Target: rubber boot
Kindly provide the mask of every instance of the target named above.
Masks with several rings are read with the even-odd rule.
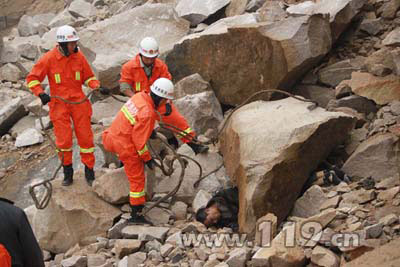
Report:
[[[73,169],[72,164],[70,165],[64,165],[63,168],[64,174],[64,178],[62,184],[64,186],[68,186],[72,184],[73,182]]]
[[[208,152],[209,148],[210,147],[201,144],[197,144],[192,142],[188,142],[190,143],[187,143],[192,149],[195,153],[196,155],[200,153],[204,153]]]
[[[145,218],[141,213],[142,212],[144,205],[134,206],[131,205],[131,217],[128,221],[129,224],[145,224],[152,225],[152,223]]]
[[[89,186],[92,186],[93,181],[95,180],[95,176],[94,171],[95,170],[91,169],[85,165],[85,177],[87,182]]]

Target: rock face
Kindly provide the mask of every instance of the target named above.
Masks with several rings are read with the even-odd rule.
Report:
[[[396,148],[398,143],[398,137],[390,133],[383,134],[378,134],[368,139],[361,143],[351,156],[345,163],[342,168],[344,172],[351,176],[356,176],[366,178],[371,177],[377,181],[394,176],[394,175],[398,174],[398,157],[396,152]]]
[[[174,46],[173,50],[165,58],[173,77],[177,80],[194,73],[198,73],[207,81],[212,80],[212,85],[218,99],[224,104],[237,105],[254,93],[266,88],[288,88],[292,85],[324,55],[331,49],[331,38],[328,20],[319,15],[294,17],[272,24],[266,23],[250,24],[228,28],[216,34],[201,33],[187,36],[184,40]],[[231,44],[226,46],[227,41]]]
[[[336,1],[324,0],[319,1],[306,1],[302,3],[295,5],[290,6],[287,10],[288,14],[301,15],[324,14],[329,14],[330,18],[331,27],[332,35],[333,40],[336,40],[343,31],[352,20],[355,15],[359,12],[367,0],[340,0]]]
[[[99,236],[105,237],[108,229],[111,228],[114,219],[120,214],[119,210],[97,197],[97,196],[87,184],[82,172],[75,172],[73,185],[69,187],[63,187],[58,179],[53,182],[53,193],[52,198],[46,209],[37,211],[34,217],[33,229],[41,247],[44,249],[54,253],[65,253],[69,248],[78,243],[81,245],[89,244]]]
[[[133,57],[138,50],[138,43],[151,32],[151,34],[159,43],[161,53],[171,49],[175,42],[184,36],[189,31],[189,22],[179,18],[171,5],[165,4],[146,4],[116,15],[111,18],[91,25],[79,33],[81,46],[87,49],[95,58],[93,65],[98,72],[98,76],[103,86],[111,88],[118,86],[118,82],[121,65]]]
[[[27,114],[27,112],[24,107],[22,101],[23,100],[19,97],[16,98],[11,100],[0,109],[0,136],[4,134],[19,120]]]
[[[205,20],[212,15],[222,8],[229,4],[232,0],[194,0],[196,1],[190,0],[180,0],[176,6],[176,10],[179,16],[184,18],[191,22],[191,26],[195,26]]]
[[[217,129],[218,126],[223,119],[223,115],[221,107],[213,91],[209,91],[201,93],[194,95],[188,95],[184,97],[174,101],[174,103],[180,112],[186,119],[191,126],[197,134],[205,133],[209,129]]]
[[[354,119],[342,113],[327,112],[321,108],[317,108],[311,111],[307,108],[311,104],[290,98],[282,100],[270,102],[259,101],[246,105],[233,114],[221,137],[221,151],[224,156],[224,161],[227,172],[233,183],[239,187],[239,201],[240,205],[239,218],[240,230],[244,232],[252,232],[256,224],[256,220],[267,213],[274,213],[278,218],[278,224],[287,216],[311,171],[315,169],[320,161],[325,158],[334,147],[343,142],[354,125]],[[259,118],[264,118],[261,124]]]
[[[126,176],[125,172],[123,168],[118,168],[120,169],[113,170],[99,177],[94,181],[93,186],[94,191],[103,199],[108,202],[112,204],[121,204],[126,203],[130,200],[128,199],[129,193],[129,182]]]

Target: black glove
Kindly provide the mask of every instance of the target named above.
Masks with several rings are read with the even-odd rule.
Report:
[[[176,149],[180,146],[179,145],[178,141],[175,136],[172,137],[168,139],[167,140],[168,144],[170,145],[175,149]]]
[[[40,95],[39,93],[39,97],[42,103],[42,105],[46,105],[49,101],[50,102],[51,99],[49,95],[45,93],[41,93]]]
[[[165,108],[166,106],[166,113],[165,111],[164,116],[169,116],[172,112],[172,107],[170,103],[166,103]]]
[[[101,94],[105,95],[109,95],[111,93],[110,89],[104,87],[100,87],[99,89]]]
[[[157,134],[156,130],[153,130],[150,136],[150,139],[156,139],[157,135]]]
[[[144,163],[147,165],[148,169],[149,167],[152,171],[156,165],[155,161],[152,159],[149,160]]]

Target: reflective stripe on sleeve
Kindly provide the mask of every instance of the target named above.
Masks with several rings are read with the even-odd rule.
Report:
[[[38,80],[34,80],[30,82],[29,81],[28,87],[31,88],[35,86],[40,84],[40,81]]]

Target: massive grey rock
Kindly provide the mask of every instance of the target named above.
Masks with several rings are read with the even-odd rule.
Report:
[[[96,8],[85,0],[74,0],[69,7],[68,10],[73,16],[78,17],[88,18],[95,15],[96,13]]]
[[[325,0],[319,1],[307,1],[291,6],[286,10],[289,14],[298,15],[326,14],[329,14],[331,26],[332,38],[335,42],[340,35],[347,27],[354,17],[354,16],[358,14],[363,6],[368,0],[339,0],[335,1]]]
[[[326,158],[332,149],[343,142],[354,125],[354,119],[342,113],[327,112],[321,108],[317,108],[310,111],[309,108],[312,104],[290,98],[269,102],[259,101],[246,105],[233,114],[222,135],[220,141],[226,170],[233,183],[239,186],[239,199],[240,205],[239,220],[240,230],[244,232],[253,232],[257,219],[268,213],[274,213],[278,218],[278,224],[287,216],[298,196],[311,171],[315,169],[322,160]]]
[[[248,1],[249,0],[230,0],[230,2],[228,6],[226,8],[225,13],[227,17],[235,16],[243,14],[245,12]]]
[[[281,3],[277,1],[267,1],[266,3],[262,5],[262,7],[258,10],[259,16],[260,21],[267,22],[271,22],[271,23],[279,21],[285,19],[288,15],[284,9],[283,10],[283,5],[279,4]]]
[[[56,16],[54,13],[44,13],[42,14],[35,15],[32,17],[34,21],[35,22],[39,24],[49,25],[50,21]]]
[[[107,231],[112,225],[115,218],[120,215],[120,211],[98,197],[86,183],[83,172],[82,171],[74,173],[74,182],[72,186],[66,187],[61,186],[61,181],[56,179],[53,183],[53,192],[52,197],[46,209],[41,210],[37,210],[34,219],[33,229],[41,247],[42,248],[54,253],[64,253],[71,247],[76,244],[87,245],[95,242],[96,238],[100,236],[105,237]]]
[[[6,42],[3,46],[2,50],[0,52],[1,52],[0,57],[0,61],[3,63],[14,63],[18,61],[19,56],[16,48],[10,45],[9,42]],[[2,39],[1,37],[0,39]]]
[[[51,28],[60,27],[60,26],[72,24],[75,20],[75,19],[72,15],[68,10],[69,9],[65,9],[54,17],[49,23],[48,26]]]
[[[93,110],[93,114],[91,120],[94,123],[99,123],[102,119],[112,117],[114,117],[118,112],[124,104],[124,102],[122,102],[118,101],[111,97],[109,97],[105,99],[97,102],[92,105]],[[122,100],[126,101],[130,98],[126,97],[123,97],[119,96],[118,98]]]
[[[3,135],[8,132],[9,129],[18,121],[27,114],[27,112],[24,107],[22,102],[22,98],[18,97],[17,98],[11,99],[8,100],[7,104],[4,104],[0,110],[0,136]],[[1,95],[2,100],[3,99],[8,99],[5,95]]]
[[[205,20],[210,16],[214,14],[221,9],[227,5],[232,1],[230,0],[194,0],[196,1],[188,0],[180,0],[175,8],[179,16],[184,18],[191,22],[191,26],[195,26]]]
[[[188,95],[192,95],[202,93],[208,91],[212,91],[211,85],[206,81],[197,73],[192,75],[191,75],[184,78],[175,84],[174,93],[175,99],[178,99],[184,97]]]
[[[180,43],[175,45],[172,51],[167,55],[166,60],[173,78],[177,80],[197,72],[207,81],[212,80],[212,85],[219,100],[224,104],[237,105],[254,93],[266,88],[289,88],[331,49],[331,38],[328,20],[319,15],[314,15],[310,17],[305,16],[301,17],[290,18],[273,24],[267,23],[250,24],[225,28],[217,32],[194,34],[185,37]]]
[[[146,4],[117,15],[111,18],[91,25],[79,33],[81,46],[88,49],[95,57],[93,64],[98,73],[98,77],[102,83],[103,86],[111,88],[118,86],[118,80],[122,64],[133,57],[138,50],[138,45],[142,38],[151,35],[159,42],[161,54],[170,49],[181,38],[189,31],[189,23],[185,20],[179,18],[171,5],[165,4]]]
[[[325,196],[323,191],[320,186],[316,185],[315,185],[311,187],[297,200],[296,201],[291,214],[293,216],[306,218],[318,214],[322,205],[327,199]]]
[[[319,81],[332,87],[336,87],[342,80],[347,80],[351,78],[352,72],[361,70],[365,60],[365,58],[360,57],[355,59],[347,59],[327,66],[319,71]]]
[[[398,174],[398,156],[396,152],[395,153],[398,141],[398,137],[390,133],[383,134],[378,134],[367,139],[359,145],[350,158],[348,158],[342,168],[344,172],[350,176],[355,176],[364,178],[371,177],[375,180],[378,181],[385,179]]]
[[[36,23],[32,17],[27,15],[23,15],[20,20],[18,24],[18,31],[20,36],[29,36],[34,35],[38,33],[38,23]]]
[[[19,68],[15,65],[11,63],[8,63],[0,67],[0,75],[1,79],[6,81],[17,82],[21,77],[22,79],[22,73]]]
[[[26,44],[20,44],[18,47],[18,53],[23,57],[32,60],[37,59],[35,58],[39,55],[39,51],[38,46],[28,43],[24,43]]]
[[[213,91],[209,91],[201,93],[194,95],[188,95],[174,101],[175,105],[188,122],[190,126],[194,129],[197,134],[203,134],[209,129],[217,129],[220,123],[223,119],[223,115],[221,107]]]
[[[93,186],[94,191],[103,199],[109,203],[114,204],[120,204],[127,203],[129,199],[129,194],[130,188],[128,179],[123,168],[120,168],[115,170],[111,170],[105,174],[99,177],[94,181]]]

